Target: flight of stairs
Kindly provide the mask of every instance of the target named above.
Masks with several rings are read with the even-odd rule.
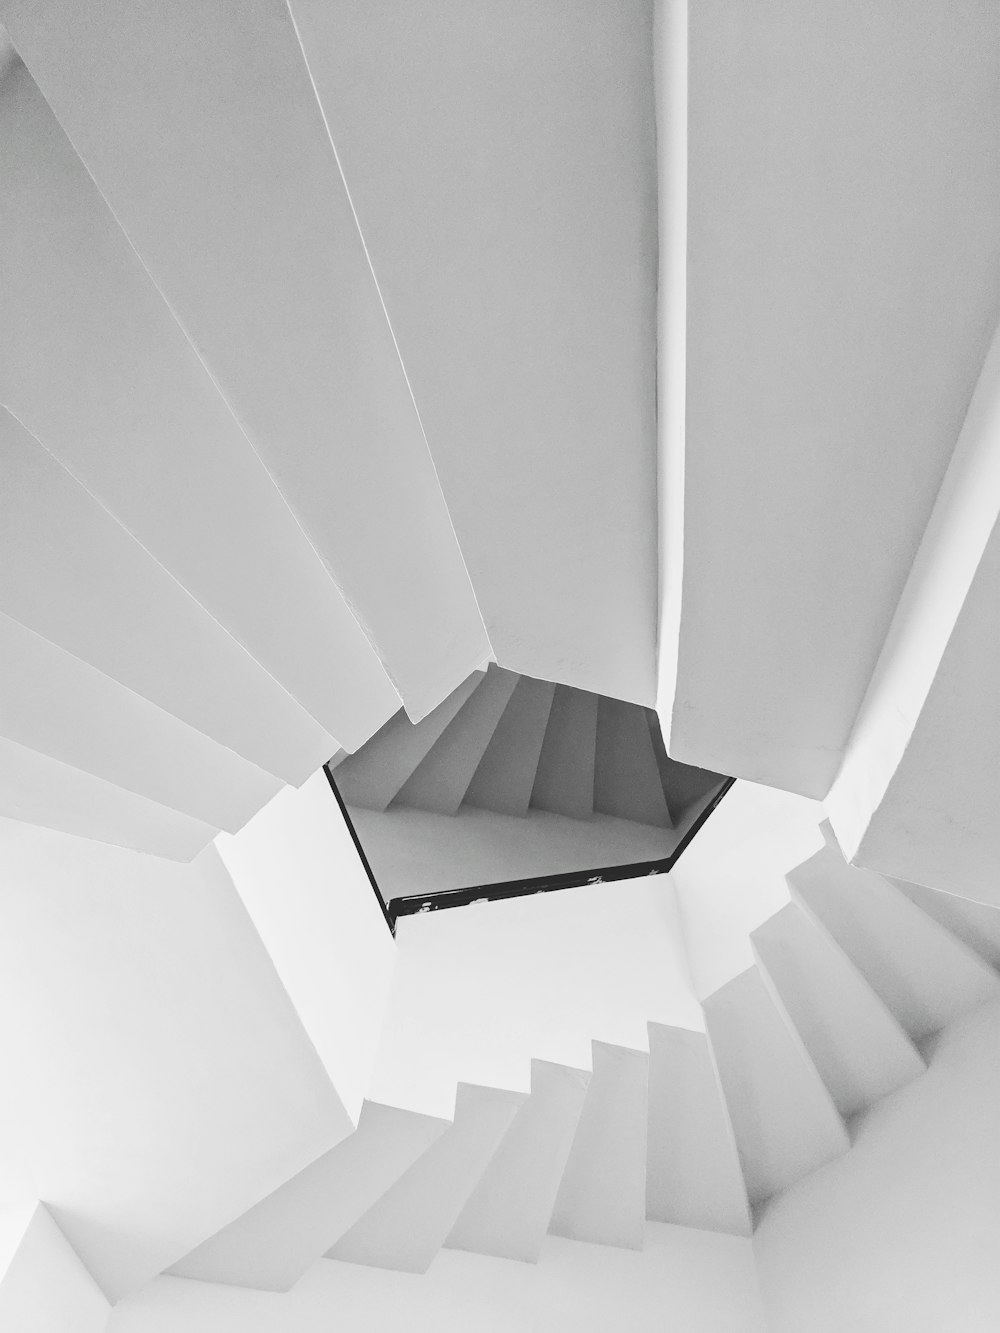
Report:
[[[671,760],[667,755],[654,709],[529,677],[492,665],[474,674],[417,725],[401,709],[355,754],[338,756],[328,765],[381,885],[386,839],[407,868],[394,879],[403,891],[419,895],[459,886],[463,870],[474,873],[472,884],[671,858],[725,789],[724,776]],[[464,843],[478,848],[480,856],[453,866],[460,848],[451,842],[458,819]],[[415,887],[411,849],[419,846],[419,859],[436,858],[433,868]],[[386,886],[394,882],[390,856]]]
[[[532,1060],[530,1094],[460,1083],[452,1121],[367,1101],[355,1132],[171,1267],[176,1276],[286,1292],[319,1257],[417,1273],[426,1271],[442,1246],[535,1263],[547,1233],[599,1244],[641,1249],[645,1219],[748,1236],[768,1199],[850,1150],[856,1117],[925,1071],[928,1038],[999,993],[996,920],[955,933],[915,904],[922,896],[848,865],[832,844],[790,873],[791,901],[752,934],[756,963],[704,1000],[704,1032],[650,1023],[646,1051],[595,1042],[589,1071]]]

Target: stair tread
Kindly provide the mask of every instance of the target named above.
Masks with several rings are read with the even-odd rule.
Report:
[[[171,1275],[281,1292],[286,1291],[333,1245],[450,1126],[446,1120],[365,1101],[356,1131],[168,1269]]]
[[[425,1272],[449,1234],[470,1195],[502,1141],[524,1099],[524,1094],[460,1084],[457,1092],[454,1122],[326,1253],[328,1258],[415,1273]]]
[[[768,989],[758,968],[754,965],[704,1000],[706,1022],[742,1165],[750,1204],[757,1204],[849,1149],[846,1129],[827,1090],[793,1027]]]
[[[530,800],[532,807],[577,819],[587,819],[593,814],[597,716],[597,695],[568,686],[556,685]]]
[[[599,698],[594,779],[594,810],[637,822],[664,828],[673,828],[673,822],[667,805],[644,709],[639,706],[603,696]]]
[[[828,846],[788,875],[793,891],[812,910],[912,1038],[919,1041],[998,992],[1000,980],[990,967],[974,952],[924,912],[880,875],[846,864],[836,848]]]
[[[890,882],[912,902],[975,952],[993,968],[1000,968],[1000,908],[944,891],[892,878]]]
[[[592,1074],[555,1203],[549,1229],[552,1234],[583,1241],[641,1250],[643,1242],[646,1192],[646,1147],[649,1056],[645,1053],[594,1040]]]
[[[578,1069],[533,1059],[530,1097],[522,1106],[447,1238],[447,1247],[536,1263],[551,1219],[559,1184],[571,1149],[590,1075]]]
[[[420,722],[413,724],[403,710],[398,711],[355,755],[346,756],[337,764],[335,780],[346,804],[379,811],[384,811],[484,678],[485,672],[474,672]]]
[[[520,677],[491,664],[484,678],[397,793],[394,803],[444,814],[455,814],[462,802],[473,776]]]
[[[899,1023],[825,929],[798,902],[791,902],[751,934],[755,951],[842,1116],[855,1114],[925,1071],[923,1059]]]
[[[733,1132],[706,1034],[650,1022],[649,1026],[650,1052],[647,1179],[647,1217],[662,1222],[747,1236],[752,1231],[749,1206]]]
[[[552,683],[522,676],[517,683],[478,765],[464,797],[465,804],[516,816],[526,816],[528,809],[555,687]]]

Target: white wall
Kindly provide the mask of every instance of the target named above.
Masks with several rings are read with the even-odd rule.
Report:
[[[695,990],[702,999],[755,962],[748,934],[790,900],[785,874],[824,846],[819,825],[824,816],[820,803],[776,789],[742,781],[733,784],[669,876],[675,888]]]
[[[288,1295],[274,1295],[164,1277],[114,1310],[107,1333],[327,1333],[342,1329],[356,1333],[551,1333],[607,1333],[611,1328],[636,1333],[764,1333],[749,1241],[743,1239],[649,1222],[644,1251],[638,1252],[547,1237],[538,1266],[447,1250],[440,1252],[428,1274],[414,1275],[321,1260]]]
[[[0,823],[0,1174],[2,1198],[40,1198],[106,1293],[113,1297],[142,1284],[337,1142],[351,1128],[348,1117],[222,864],[211,846],[188,866],[3,819]]]
[[[10,1333],[103,1333],[110,1311],[109,1303],[42,1204],[0,1207],[0,1329]]]
[[[1000,1002],[995,1002],[963,1018],[939,1039],[928,1073],[878,1104],[859,1124],[851,1151],[770,1203],[753,1242],[770,1333],[904,1333],[996,1333],[1000,1308],[1000,1210],[1000,1154],[996,1141],[1000,1112]]]
[[[299,789],[285,788],[235,836],[220,834],[215,845],[347,1112],[355,1123],[369,1085],[396,954],[394,941],[323,770],[319,770]]]
[[[592,1039],[648,1050],[646,1024],[651,1020],[700,1030],[703,1020],[691,988],[673,893],[667,877],[658,875],[401,918],[397,927],[398,959],[371,1094],[372,1098],[450,1118],[457,1080],[529,1091],[531,1057],[590,1069]]]

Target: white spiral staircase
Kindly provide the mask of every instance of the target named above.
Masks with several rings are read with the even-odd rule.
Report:
[[[1000,513],[997,212],[1000,31],[995,11],[963,4],[944,42],[934,5],[874,6],[861,41],[849,6],[792,22],[784,5],[451,3],[372,7],[361,0],[246,0],[246,4],[0,0],[0,820],[7,969],[29,987],[50,1054],[41,1059],[8,997],[0,1048],[11,1073],[11,1134],[0,1121],[3,1172],[20,1165],[101,1288],[86,1333],[157,1273],[285,1293],[320,1259],[423,1274],[443,1248],[543,1264],[545,1236],[641,1250],[646,1220],[748,1237],[773,1199],[846,1154],[870,1109],[925,1075],[939,1033],[998,996]],[[233,839],[310,785],[327,760],[382,887],[413,896],[476,883],[670,857],[714,802],[722,773],[828,802],[827,847],[789,873],[790,899],[748,932],[755,962],[703,997],[701,1027],[649,1021],[647,1049],[595,1040],[591,1068],[533,1059],[530,1091],[459,1082],[451,1120],[371,1099],[352,1114],[314,1030],[326,1004],[353,1010],[320,965],[339,933],[262,857],[263,898],[233,887]],[[223,1113],[209,1051],[259,1028],[262,1063],[240,1046]],[[80,1125],[130,1126],[114,1180]],[[91,1048],[73,1026],[86,988],[102,1025]],[[198,1154],[214,1160],[211,1181],[175,1180]],[[172,1056],[144,1063],[145,1023]],[[288,980],[302,953],[314,969],[301,987]],[[239,1103],[249,1110],[229,1145],[227,1117]]]

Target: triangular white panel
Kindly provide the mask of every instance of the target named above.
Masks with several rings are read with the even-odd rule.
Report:
[[[965,898],[949,892],[893,879],[891,882],[917,906],[962,941],[994,968],[1000,968],[1000,908]]]

